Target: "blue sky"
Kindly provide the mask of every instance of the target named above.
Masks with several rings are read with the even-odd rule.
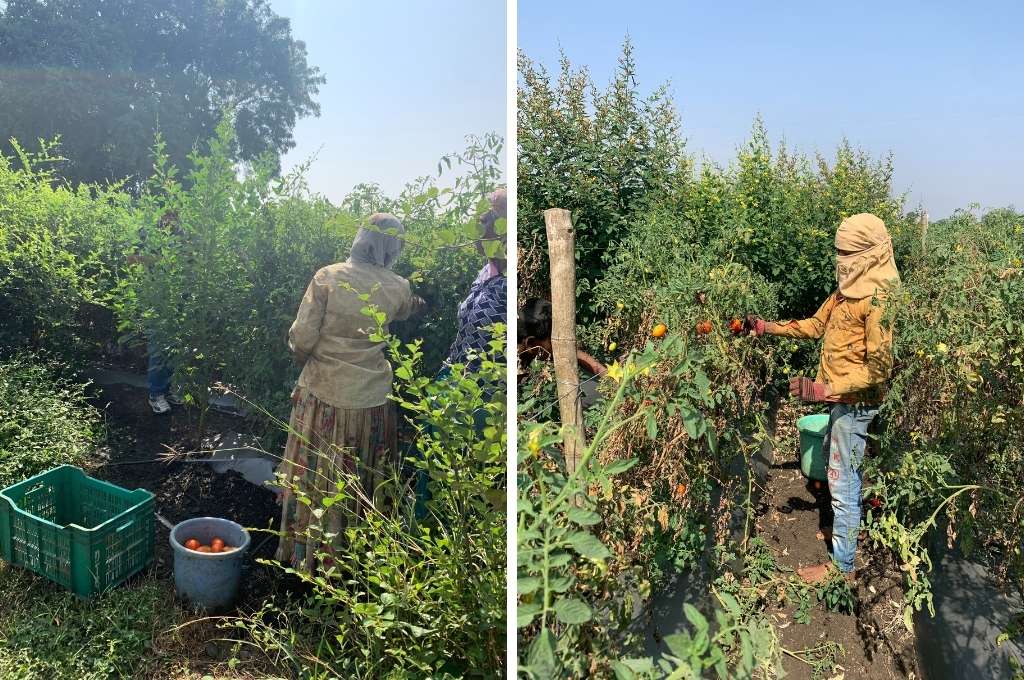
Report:
[[[354,0],[270,0],[275,12],[291,20],[293,36],[306,42],[309,62],[319,67],[328,80],[320,91],[321,117],[300,120],[293,131],[297,146],[284,159],[285,170],[318,155],[308,174],[311,188],[337,202],[359,182],[377,182],[392,195],[417,176],[436,173],[437,162],[442,154],[463,149],[466,134],[506,133],[506,13],[504,1],[438,0],[431,2],[366,2]]]
[[[874,154],[895,153],[895,188],[910,191],[908,207],[924,206],[934,220],[976,201],[986,208],[1009,205],[1024,209],[1024,42],[1020,28],[1024,22],[1024,3],[908,2],[815,3],[714,2],[642,2],[518,0],[518,45],[534,60],[556,70],[560,47],[576,66],[587,66],[599,87],[608,82],[627,32],[634,43],[639,85],[645,92],[669,80],[690,152],[702,153],[721,163],[728,162],[748,136],[754,116],[760,112],[772,137],[805,152],[831,153],[843,136]]]

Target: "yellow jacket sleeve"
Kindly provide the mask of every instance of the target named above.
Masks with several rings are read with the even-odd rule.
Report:
[[[853,393],[878,385],[884,384],[890,377],[893,364],[892,346],[893,334],[892,328],[883,323],[885,308],[883,298],[875,298],[874,305],[871,298],[865,298],[860,302],[865,325],[865,352],[864,370],[854,371],[833,381],[831,388],[834,395],[843,395]]]
[[[319,271],[308,286],[300,304],[296,317],[289,331],[288,338],[289,348],[300,363],[305,363],[311,354],[319,339],[325,312],[328,292],[326,283]]]
[[[807,319],[769,323],[765,329],[768,334],[792,338],[817,339],[823,336],[826,324],[836,303],[836,295],[832,294],[821,306],[813,316]]]

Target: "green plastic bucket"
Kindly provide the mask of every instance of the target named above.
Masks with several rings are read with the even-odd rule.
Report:
[[[78,467],[64,465],[37,475],[0,491],[0,558],[15,566],[28,569],[57,583],[80,596],[87,597],[117,585],[152,562],[154,554],[154,495],[143,489],[129,491],[109,483],[90,478]]]
[[[796,421],[800,436],[801,470],[806,477],[814,480],[827,481],[826,472],[827,466],[823,451],[824,436],[829,422],[829,413],[804,416]]]

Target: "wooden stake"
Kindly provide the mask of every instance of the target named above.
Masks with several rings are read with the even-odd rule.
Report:
[[[552,333],[551,340],[560,415],[566,434],[564,442],[564,453],[568,473],[575,471],[585,446],[582,424],[582,406],[579,389],[576,340],[575,301],[575,241],[570,211],[553,207],[544,212],[548,244],[552,303]]]
[[[926,253],[926,243],[929,220],[927,211],[923,211],[921,215],[920,222],[921,246],[922,254]]]

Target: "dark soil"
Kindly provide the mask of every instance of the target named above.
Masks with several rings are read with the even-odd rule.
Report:
[[[143,488],[155,494],[155,511],[172,524],[194,517],[211,516],[232,520],[250,529],[276,529],[281,514],[272,491],[250,483],[233,470],[219,475],[207,464],[158,460],[172,451],[185,457],[207,458],[209,452],[200,452],[197,413],[178,406],[169,414],[156,416],[149,407],[145,390],[122,385],[101,388],[93,403],[104,412],[108,431],[107,442],[91,475],[129,489]],[[267,567],[255,564],[255,558],[273,558],[278,538],[270,533],[250,531],[252,542],[244,573],[238,608],[257,607],[273,591],[274,579]],[[173,556],[167,527],[157,521],[154,565],[150,573],[160,579],[173,579]],[[243,419],[210,411],[204,424],[206,437],[228,432],[246,433],[248,428]]]
[[[826,642],[838,642],[843,648],[835,668],[822,674],[821,678],[872,679],[921,678],[917,666],[914,636],[904,626],[902,616],[904,604],[901,573],[883,552],[874,552],[861,541],[857,556],[857,580],[854,590],[859,608],[854,616],[826,611],[820,603],[812,611],[809,626],[793,621],[794,604],[789,602],[769,608],[768,615],[775,621],[782,647],[793,652],[815,648]],[[796,462],[776,460],[767,483],[766,497],[767,511],[758,520],[758,533],[771,548],[780,567],[793,569],[829,561],[828,544],[815,536],[820,528],[831,524],[830,498],[827,489],[815,490],[802,475]],[[803,680],[813,678],[812,666],[785,654],[783,664],[788,679]]]

